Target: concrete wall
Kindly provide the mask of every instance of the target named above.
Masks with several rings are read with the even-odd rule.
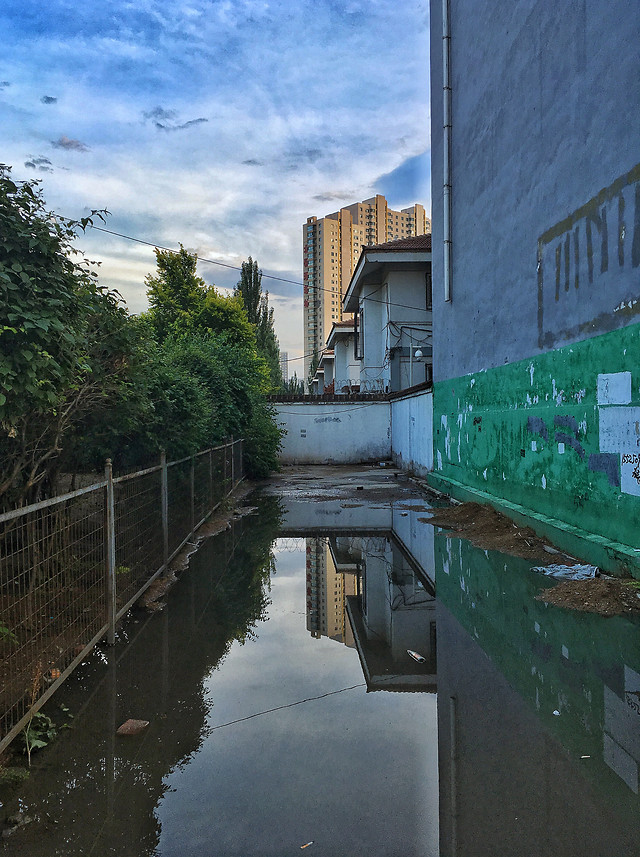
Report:
[[[391,432],[392,456],[396,465],[406,470],[411,470],[422,476],[433,469],[433,397],[429,390],[420,393],[391,401]]]
[[[443,292],[443,190],[442,4],[433,0],[431,8],[434,372],[434,413],[437,485],[456,494],[471,489],[595,536],[612,551],[626,544],[628,561],[638,574],[637,534],[640,529],[640,323],[640,147],[640,51],[640,4],[631,0],[613,0],[605,5],[587,0],[556,7],[543,0],[461,0],[451,3],[451,64],[452,300],[445,304]]]
[[[388,460],[391,456],[390,403],[385,401],[377,402],[333,402],[275,404],[277,421],[286,431],[279,459],[286,464],[350,464]]]
[[[443,299],[442,198],[443,155],[442,2],[431,0],[431,79],[434,323],[434,369],[436,381],[495,367],[640,320],[638,272],[640,261],[640,184],[640,86],[640,5],[634,0],[577,0],[557,6],[545,0],[458,0],[450,3],[452,111],[452,301],[446,305]]]

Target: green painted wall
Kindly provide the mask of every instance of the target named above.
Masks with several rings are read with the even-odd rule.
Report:
[[[437,383],[434,388],[434,476],[453,479],[463,484],[627,546],[640,548],[640,325],[636,324],[519,362]]]

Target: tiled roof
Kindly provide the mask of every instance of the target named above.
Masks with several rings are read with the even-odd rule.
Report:
[[[430,252],[432,248],[431,237],[430,233],[421,235],[398,239],[393,241],[375,245],[363,247],[363,252],[379,251],[388,252],[425,251]]]

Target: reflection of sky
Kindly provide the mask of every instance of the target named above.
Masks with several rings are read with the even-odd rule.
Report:
[[[74,218],[101,207],[111,210],[110,228],[158,244],[175,247],[179,241],[203,255],[236,266],[251,253],[270,272],[300,281],[300,227],[308,215],[325,215],[342,205],[384,191],[394,207],[429,202],[425,154],[428,150],[428,4],[423,0],[403,3],[401,15],[394,0],[299,0],[271,4],[256,0],[190,0],[186,2],[110,0],[80,4],[67,0],[5,0],[0,9],[3,50],[0,59],[0,119],[3,129],[3,160],[14,166],[16,178],[40,177],[50,206]],[[154,267],[153,251],[97,232],[80,241],[91,257],[103,260],[103,282],[120,288],[134,311],[144,308],[143,275]],[[269,282],[276,307],[276,320],[283,347],[294,352],[300,337],[300,287]],[[223,286],[234,286],[238,272],[203,265],[203,275]]]
[[[167,857],[188,848],[189,853],[244,854],[283,854],[311,840],[334,857],[364,854],[437,854],[437,746],[435,697],[424,694],[368,693],[361,687],[212,731],[199,752],[166,780],[170,789],[157,809],[162,823],[161,853]],[[314,639],[305,628],[305,543],[301,539],[298,554],[288,550],[277,555],[277,573],[272,579],[269,619],[256,627],[257,640],[233,645],[221,668],[212,672],[206,681],[210,727],[268,709],[364,682],[357,652],[326,638]],[[389,811],[389,796],[393,795],[393,811]]]

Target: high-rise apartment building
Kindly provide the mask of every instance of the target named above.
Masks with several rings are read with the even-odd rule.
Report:
[[[288,351],[280,351],[280,366],[282,379],[283,383],[287,383],[289,378],[288,367]]]
[[[431,224],[422,205],[416,204],[401,211],[389,209],[385,196],[377,195],[369,199],[352,204],[322,218],[309,217],[303,227],[304,333],[303,337],[305,378],[307,379],[314,355],[320,355],[334,322],[342,320],[342,300],[363,247],[430,232]]]

